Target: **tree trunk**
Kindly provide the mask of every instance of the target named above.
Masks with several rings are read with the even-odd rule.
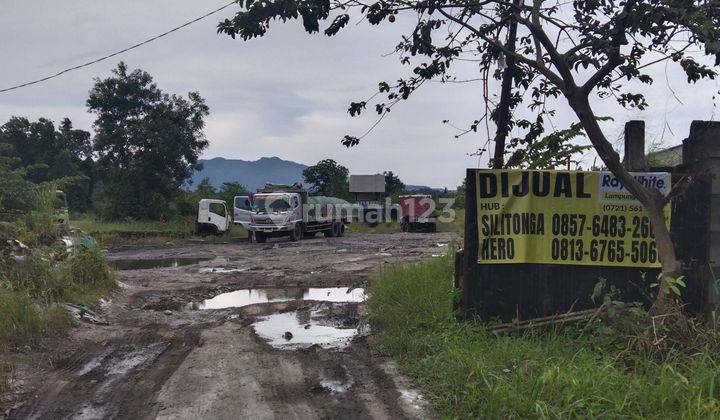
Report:
[[[662,277],[659,282],[658,294],[654,306],[661,307],[666,304],[666,297],[664,291],[665,277],[678,277],[682,266],[676,256],[675,249],[665,222],[663,211],[665,200],[660,191],[648,189],[633,178],[621,162],[619,156],[605,136],[596,119],[587,97],[580,97],[566,94],[570,105],[578,117],[586,132],[590,141],[607,167],[638,200],[647,210],[654,235],[662,270]]]
[[[506,66],[504,70],[502,78],[500,102],[498,103],[496,124],[497,128],[496,135],[494,139],[495,146],[492,167],[495,169],[502,169],[504,165],[504,156],[506,140],[509,133],[511,102],[512,104],[512,83],[515,72],[515,60],[514,56],[505,54]],[[517,34],[517,20],[513,19],[509,20],[508,34],[506,48],[514,53]],[[513,5],[519,9],[520,0],[514,0]]]

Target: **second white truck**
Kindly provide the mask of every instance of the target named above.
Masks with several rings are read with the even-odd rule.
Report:
[[[269,184],[253,195],[253,204],[250,222],[247,226],[248,231],[252,232],[257,242],[262,243],[269,237],[288,236],[292,242],[321,232],[327,237],[334,237],[343,236],[345,232],[345,227],[348,222],[348,211],[350,204],[346,201],[338,198],[319,196],[309,196],[308,191],[297,184],[290,186],[273,185]]]

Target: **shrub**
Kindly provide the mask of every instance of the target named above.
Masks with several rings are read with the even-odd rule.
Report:
[[[90,247],[79,247],[60,267],[60,273],[59,277],[63,279],[62,283],[68,285],[61,296],[64,300],[69,301],[88,304],[103,295],[111,291],[115,286],[114,274],[109,267],[106,257],[102,250],[96,246]]]

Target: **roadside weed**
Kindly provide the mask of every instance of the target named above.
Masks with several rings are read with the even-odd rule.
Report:
[[[372,279],[368,292],[368,321],[375,332],[372,341],[384,354],[397,360],[403,371],[411,376],[440,415],[449,418],[490,418],[605,417],[664,418],[717,418],[720,414],[720,371],[716,352],[707,347],[686,354],[680,353],[664,362],[658,362],[648,355],[627,346],[626,337],[601,323],[592,325],[592,334],[583,334],[581,326],[499,335],[489,334],[480,322],[457,322],[453,316],[452,261],[451,254],[422,263],[387,267]]]

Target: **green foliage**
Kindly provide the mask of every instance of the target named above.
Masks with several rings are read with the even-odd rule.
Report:
[[[116,286],[114,273],[110,269],[104,252],[97,246],[90,247],[79,247],[60,267],[59,275],[66,286],[61,295],[63,300],[75,303],[92,304],[100,297],[112,291]]]
[[[90,193],[90,181],[93,170],[93,162],[90,156],[90,133],[73,128],[70,120],[65,117],[57,131],[52,121],[42,118],[35,122],[31,122],[26,118],[14,117],[0,127],[0,171],[5,171],[0,189],[10,202],[2,203],[6,199],[0,199],[0,212],[3,207],[26,210],[29,202],[27,195],[31,193],[30,182],[39,183],[53,181],[67,191],[71,210],[84,210],[89,207]]]
[[[463,209],[465,208],[466,194],[466,185],[465,180],[463,180],[463,184],[456,189],[456,192],[454,198],[455,198],[455,202],[453,207],[459,209]]]
[[[0,350],[5,347],[18,345],[33,341],[42,333],[42,321],[38,310],[34,303],[26,294],[20,293],[2,288],[0,288]]]
[[[306,183],[310,185],[311,192],[314,194],[342,198],[348,197],[349,193],[348,175],[349,173],[348,169],[331,159],[320,160],[316,165],[306,168],[303,172],[303,176]]]
[[[570,169],[571,164],[577,167],[579,164],[576,157],[591,148],[591,146],[580,146],[572,142],[577,138],[585,136],[582,125],[578,123],[572,123],[569,129],[556,131],[538,140],[531,142],[523,147],[516,147],[527,142],[522,139],[516,139],[515,143],[511,142],[515,149],[506,163],[506,167],[510,168],[515,167],[521,167],[525,169],[554,169],[566,167]]]
[[[659,283],[652,283],[650,287],[661,289],[662,293],[668,295],[672,295],[675,299],[679,299],[682,294],[681,289],[684,289],[686,286],[685,280],[685,276],[674,277],[668,276],[664,276],[663,281]]]
[[[138,69],[131,71],[121,62],[110,77],[103,79],[97,78],[87,101],[88,110],[96,114],[94,125],[96,131],[93,147],[97,153],[100,178],[94,200],[96,210],[103,219],[121,219],[129,217],[140,219],[159,219],[167,216],[168,206],[181,185],[188,179],[193,171],[199,169],[198,155],[209,145],[203,134],[204,118],[210,111],[204,100],[197,92],[190,92],[187,99],[177,95],[168,95],[158,88],[148,73]]]
[[[217,193],[214,197],[202,197],[205,198],[215,198],[223,200],[227,203],[229,209],[232,209],[234,202],[234,197],[239,196],[248,195],[249,193],[245,186],[237,182],[224,182]]]
[[[13,347],[34,344],[43,336],[53,336],[62,334],[70,328],[72,322],[65,310],[58,306],[40,306],[32,299],[23,293],[0,288],[0,353]],[[8,365],[3,366],[0,360],[0,391],[3,386],[3,374],[10,374],[12,367]]]
[[[385,197],[391,197],[397,200],[397,197],[405,192],[405,184],[401,181],[399,177],[391,171],[387,171],[383,173],[385,177]]]
[[[659,362],[643,351],[627,346],[632,337],[611,323],[598,320],[559,330],[537,330],[519,334],[495,335],[488,333],[481,322],[456,322],[452,312],[452,301],[458,297],[452,288],[452,259],[449,255],[418,264],[388,267],[372,279],[368,292],[369,322],[375,333],[373,340],[384,354],[397,360],[402,370],[413,377],[432,406],[445,418],[715,418],[720,410],[720,394],[717,384],[720,379],[717,350],[707,345],[677,353],[674,358]]]

